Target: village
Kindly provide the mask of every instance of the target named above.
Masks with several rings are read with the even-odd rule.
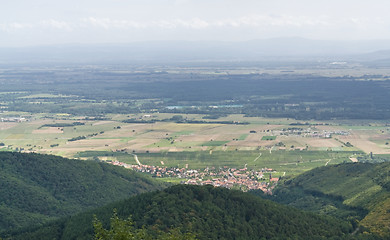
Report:
[[[273,130],[272,133],[273,135],[277,136],[277,135],[294,136],[308,137],[315,138],[332,138],[332,135],[337,135],[348,136],[350,133],[346,131],[338,130],[334,131],[326,130],[319,130],[315,128],[306,128],[306,129],[298,127],[291,127],[289,128],[284,128],[280,130]]]
[[[20,122],[18,123],[27,121],[29,120],[23,117],[10,117],[8,118],[0,118],[0,122]]]
[[[224,187],[230,189],[239,189],[243,191],[256,190],[260,190],[268,194],[272,194],[272,190],[276,185],[280,178],[272,177],[272,175],[275,171],[269,168],[263,168],[257,171],[245,168],[240,169],[225,167],[217,169],[213,167],[209,168],[208,167],[202,170],[197,170],[185,168],[165,167],[138,164],[140,165],[132,165],[117,161],[112,161],[111,164],[124,167],[135,171],[149,174],[153,177],[162,178],[175,178],[184,179],[180,182],[183,184],[196,185],[211,185],[217,187]]]

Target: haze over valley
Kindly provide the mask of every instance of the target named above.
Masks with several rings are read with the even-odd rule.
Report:
[[[0,13],[0,239],[390,239],[389,165],[390,157],[390,45],[388,3],[380,0],[370,3],[363,1],[330,1],[319,3],[303,0],[293,3],[286,1],[185,1],[71,1],[56,4],[45,0],[31,1],[20,0],[5,4]]]

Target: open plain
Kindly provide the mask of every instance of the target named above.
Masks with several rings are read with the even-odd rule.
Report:
[[[18,122],[0,122],[1,151],[12,151],[33,152],[58,155],[71,158],[90,159],[98,159],[104,161],[120,161],[130,164],[137,164],[133,155],[137,155],[141,164],[170,167],[185,167],[189,169],[202,169],[208,167],[229,167],[254,169],[271,168],[275,170],[274,176],[294,175],[318,166],[347,162],[374,154],[390,154],[389,137],[389,128],[385,123],[375,122],[362,126],[358,120],[353,125],[335,121],[321,121],[299,122],[295,120],[278,118],[274,119],[254,117],[245,117],[241,115],[230,115],[206,122],[192,123],[178,123],[172,120],[177,114],[146,113],[129,115],[119,114],[107,115],[105,120],[97,120],[59,114],[39,114],[26,116],[25,120]],[[181,114],[180,116],[191,121],[201,121],[204,115],[194,114]],[[126,123],[125,119],[138,119],[137,123]],[[232,124],[220,123],[233,120]]]

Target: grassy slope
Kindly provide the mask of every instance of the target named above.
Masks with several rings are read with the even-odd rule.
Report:
[[[389,175],[390,169],[390,163],[375,164],[361,163],[352,163],[350,164],[333,165],[314,169],[286,182],[275,190],[274,200],[297,207],[341,217],[358,220],[364,226],[377,233],[383,236],[390,236],[390,179]]]
[[[163,230],[170,228],[180,228],[183,233],[189,231],[196,234],[199,239],[349,239],[350,233],[353,229],[350,224],[330,217],[307,213],[259,198],[247,193],[208,186],[199,186],[177,185],[162,191],[142,194],[129,199],[122,201],[57,222],[39,229],[16,236],[12,239],[39,239],[43,237],[59,239],[91,239],[93,213],[106,224],[115,208],[121,218],[127,218],[130,214],[136,223],[136,227],[146,227],[148,231]]]
[[[56,218],[76,213],[83,210],[103,205],[113,201],[123,199],[132,195],[161,188],[161,184],[155,182],[150,179],[128,170],[102,163],[67,159],[49,155],[27,154],[4,152],[0,152],[0,231],[23,227],[33,224],[40,224]]]

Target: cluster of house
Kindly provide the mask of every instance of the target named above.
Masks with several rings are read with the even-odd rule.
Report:
[[[301,128],[286,128],[288,129],[284,129],[273,131],[272,130],[272,134],[277,135],[284,135],[288,136],[290,135],[306,137],[321,138],[331,138],[333,134],[334,135],[345,135],[343,136],[349,135],[349,132],[345,131],[338,130],[336,131],[332,131],[324,130],[320,131],[316,129],[308,128],[305,129]]]
[[[27,119],[22,117],[10,117],[8,118],[0,118],[0,122],[22,122],[27,121]]]
[[[275,171],[269,168],[264,168],[258,171],[250,170],[246,168],[240,169],[225,167],[217,169],[213,167],[202,170],[196,170],[185,168],[165,167],[145,165],[132,165],[117,161],[113,161],[112,164],[132,169],[138,172],[148,173],[154,177],[171,177],[183,179],[181,183],[185,184],[200,185],[212,185],[216,187],[222,187],[240,189],[243,191],[254,190],[258,189],[270,194],[275,185],[279,180],[279,178],[273,178],[272,175]]]
[[[279,178],[272,178],[273,169],[265,168],[258,171],[253,170],[249,170],[246,168],[240,169],[224,167],[217,170],[213,168],[209,169],[209,168],[204,169],[198,176],[194,176],[186,181],[185,184],[200,185],[212,185],[216,187],[236,188],[240,189],[244,191],[253,190],[259,189],[266,193],[271,193],[271,191],[275,185],[279,180]],[[269,178],[265,177],[263,173],[269,173]]]

